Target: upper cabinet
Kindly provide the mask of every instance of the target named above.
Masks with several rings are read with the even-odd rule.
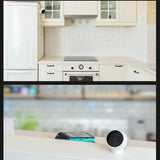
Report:
[[[97,1],[64,1],[64,16],[93,16],[91,17],[95,16],[96,18],[97,14]]]
[[[98,13],[97,22],[97,26],[136,26],[137,18],[137,5],[136,1],[99,1],[98,4]]]
[[[41,8],[44,8],[45,9],[45,13],[43,14],[42,15],[42,20],[43,26],[64,26],[64,18],[63,9],[64,11],[63,4],[65,2],[61,1],[41,1]]]
[[[109,1],[41,1],[41,8],[45,8],[45,13],[41,15],[43,26],[64,26],[65,22],[64,17],[72,16],[73,17],[81,16],[82,17],[92,17],[96,18],[96,26],[136,26],[137,22],[137,2],[135,1],[111,1],[107,0]]]
[[[97,23],[102,24],[113,23],[118,22],[119,16],[118,18],[119,14],[119,2],[117,1],[99,1],[98,4],[98,14]]]

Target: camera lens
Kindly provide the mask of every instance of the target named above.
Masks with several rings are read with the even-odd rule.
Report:
[[[114,130],[116,131],[111,131],[107,136],[106,140],[109,145],[113,147],[117,147],[121,145],[123,141],[123,136],[121,132]]]

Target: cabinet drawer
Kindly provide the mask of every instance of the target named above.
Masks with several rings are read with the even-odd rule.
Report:
[[[59,65],[50,63],[48,64],[39,64],[39,70],[42,71],[46,71],[50,72],[57,71],[62,71],[62,65]]]
[[[39,74],[39,81],[62,81],[62,72],[47,71],[40,71]]]

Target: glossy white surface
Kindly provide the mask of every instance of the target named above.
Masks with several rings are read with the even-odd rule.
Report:
[[[23,157],[29,158],[33,160],[42,159],[48,160],[52,159],[61,160],[67,159],[66,160],[72,159],[77,160],[103,160],[109,158],[107,159],[114,160],[136,160],[134,159],[141,160],[143,159],[148,160],[155,160],[156,158],[156,152],[155,148],[149,148],[132,146],[128,145],[125,149],[123,154],[114,154],[110,152],[107,146],[104,141],[103,143],[95,143],[77,142],[61,140],[42,138],[35,137],[35,138],[31,137],[19,136],[5,136],[4,145],[5,156],[5,160],[12,160],[14,156],[16,160],[18,160]]]
[[[4,25],[5,48],[4,57],[4,69],[37,69],[37,17],[37,5],[34,3],[17,3],[13,2],[15,3],[10,3],[4,6],[4,20],[5,18]]]
[[[4,70],[4,81],[37,81],[38,77],[37,79],[37,70]]]

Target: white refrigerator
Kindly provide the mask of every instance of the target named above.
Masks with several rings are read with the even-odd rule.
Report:
[[[4,61],[3,68],[4,69],[3,76],[4,81],[37,81],[38,79],[38,61],[42,56],[43,58],[43,28],[41,24],[39,12],[40,8],[39,4],[36,2],[4,2],[4,32],[3,30],[4,36],[3,34],[4,40],[4,48],[3,57]]]

